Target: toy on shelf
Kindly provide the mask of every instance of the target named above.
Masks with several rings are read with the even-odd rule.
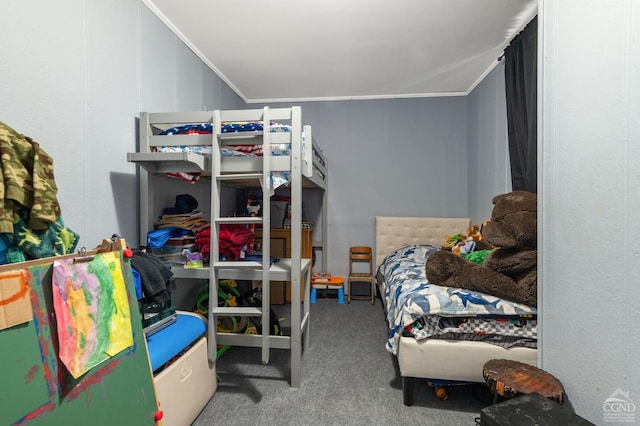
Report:
[[[200,268],[204,267],[202,255],[200,252],[192,252],[187,249],[185,249],[181,252],[185,259],[185,268]]]

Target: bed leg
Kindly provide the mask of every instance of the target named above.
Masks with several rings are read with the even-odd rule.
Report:
[[[413,406],[414,392],[414,377],[408,377],[402,376],[403,399],[404,405],[409,406]]]

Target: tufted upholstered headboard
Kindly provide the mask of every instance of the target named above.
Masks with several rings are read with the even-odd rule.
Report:
[[[375,254],[376,270],[385,257],[392,252],[407,245],[416,244],[429,244],[435,246],[443,246],[445,237],[466,231],[470,226],[470,218],[464,218],[410,217],[392,217],[376,216],[376,239]]]

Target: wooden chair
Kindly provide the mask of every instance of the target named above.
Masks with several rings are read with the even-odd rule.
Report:
[[[350,248],[349,266],[348,285],[349,283],[348,302],[349,304],[352,299],[370,299],[373,305],[375,302],[375,288],[373,272],[372,248],[365,246],[355,246]],[[353,283],[370,283],[370,291],[368,295],[353,295]],[[368,272],[357,272],[359,263],[368,263]],[[364,265],[360,265],[361,269]]]

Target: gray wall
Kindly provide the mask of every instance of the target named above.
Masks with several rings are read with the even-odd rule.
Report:
[[[348,247],[355,245],[375,245],[375,215],[470,217],[477,225],[490,218],[493,196],[511,190],[507,145],[507,131],[503,64],[499,64],[467,97],[458,97],[301,103],[304,122],[312,125],[314,138],[323,149],[330,163],[329,220],[329,270],[336,274],[346,274],[348,270]],[[304,202],[307,216],[311,216],[315,210]]]
[[[474,224],[479,224],[490,219],[493,206],[491,200],[495,195],[508,192],[512,189],[509,163],[504,72],[504,63],[499,63],[468,96],[468,138],[469,142],[468,163],[468,194],[469,216]]]
[[[541,82],[539,126],[539,178],[541,217],[539,280],[542,284],[541,299],[542,311],[541,366],[559,378],[566,388],[570,404],[580,415],[597,424],[605,424],[608,407],[604,402],[618,390],[627,393],[636,407],[640,405],[640,336],[637,326],[640,322],[640,261],[636,239],[640,232],[640,63],[640,8],[637,1],[573,0],[554,1],[542,0],[539,12]],[[634,423],[640,422],[640,411],[628,412]]]
[[[329,160],[328,224],[329,254],[328,259],[329,271],[343,275],[348,273],[348,250],[350,246],[361,245],[375,246],[375,215],[402,216],[447,216],[466,217],[468,209],[467,200],[467,97],[449,97],[444,98],[400,99],[364,101],[312,102],[300,103],[304,122],[312,126],[314,138]],[[311,211],[305,204],[305,211]]]
[[[135,150],[137,116],[140,111],[178,111],[211,108],[243,108],[244,102],[234,93],[140,2],[128,0],[96,1],[68,0],[54,3],[30,0],[2,2],[0,6],[0,26],[2,33],[0,44],[0,119],[18,131],[34,138],[54,160],[55,175],[63,219],[67,225],[81,236],[81,244],[92,248],[116,231],[133,244],[137,244],[137,184],[134,165],[126,161],[126,153]]]

